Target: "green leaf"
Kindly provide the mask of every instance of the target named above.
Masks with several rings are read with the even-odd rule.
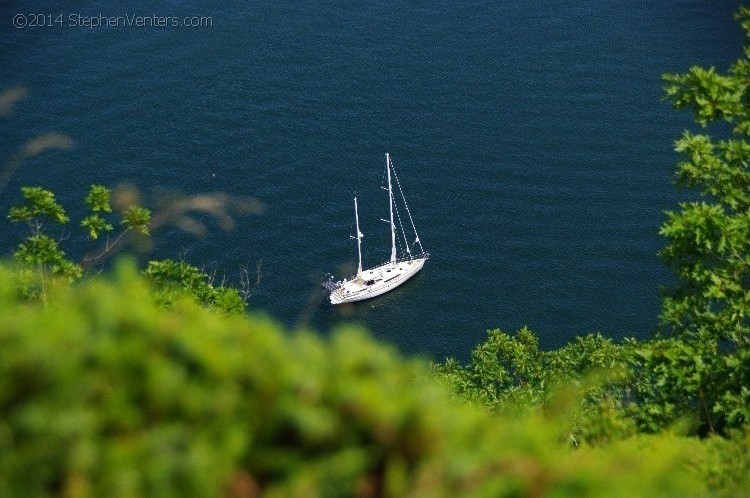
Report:
[[[100,185],[92,185],[86,198],[85,202],[94,213],[103,212],[111,212],[112,210],[110,203],[111,191],[107,187]]]
[[[123,214],[123,219],[121,224],[125,225],[127,229],[137,231],[144,235],[149,235],[149,229],[148,225],[150,221],[151,212],[146,208],[135,206],[130,206]]]
[[[113,230],[113,226],[107,222],[97,214],[92,214],[83,219],[80,225],[88,230],[89,239],[96,240],[101,232],[108,232]]]

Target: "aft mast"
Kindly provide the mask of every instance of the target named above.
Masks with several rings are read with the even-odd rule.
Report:
[[[392,241],[392,248],[390,262],[395,265],[397,259],[396,256],[396,240],[394,220],[393,213],[393,197],[391,179],[391,173],[390,158],[389,153],[386,153],[386,157],[387,163],[386,165],[388,182],[389,198],[390,218],[390,222]]]

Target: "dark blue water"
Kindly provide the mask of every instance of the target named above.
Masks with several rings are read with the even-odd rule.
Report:
[[[404,350],[437,357],[463,356],[494,327],[512,330],[528,324],[547,348],[561,345],[577,335],[599,330],[611,337],[648,335],[656,324],[659,284],[669,283],[670,273],[656,257],[663,211],[676,205],[677,194],[670,181],[676,158],[671,145],[691,120],[662,101],[660,74],[700,64],[724,68],[739,56],[744,37],[731,16],[738,2],[692,1],[464,2],[171,2],[153,6],[116,2],[85,2],[80,5],[30,2],[0,7],[0,88],[23,84],[30,92],[12,117],[1,120],[0,158],[4,161],[27,139],[50,130],[76,137],[74,150],[46,153],[26,161],[0,196],[2,211],[17,200],[20,185],[41,184],[53,189],[75,217],[87,184],[136,184],[154,206],[169,192],[191,194],[214,191],[257,198],[265,207],[264,214],[237,218],[234,230],[224,232],[215,221],[202,239],[171,228],[156,232],[151,257],[178,256],[236,278],[239,267],[262,261],[262,279],[250,304],[291,326],[306,324],[326,331],[343,320],[361,323]],[[359,194],[366,264],[379,264],[387,250],[386,200],[381,187],[385,151],[392,154],[423,242],[432,255],[423,272],[392,294],[351,307],[331,309],[318,285],[327,271],[343,276],[354,267],[355,254],[349,240],[354,190]],[[69,25],[69,14],[117,16],[210,16],[212,27],[124,27],[88,29]],[[64,14],[66,26],[14,29],[10,23],[14,14]],[[18,230],[1,221],[0,247],[6,255],[17,242]]]

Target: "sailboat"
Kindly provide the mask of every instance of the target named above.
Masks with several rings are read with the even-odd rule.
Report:
[[[390,291],[402,284],[417,273],[429,258],[429,253],[424,251],[389,154],[386,152],[386,169],[388,184],[390,220],[383,220],[390,224],[391,242],[391,253],[389,261],[370,269],[363,270],[362,263],[362,241],[363,235],[359,226],[357,196],[354,201],[358,255],[358,269],[355,275],[340,281],[334,281],[332,276],[323,285],[330,293],[330,302],[335,305],[372,298]],[[397,206],[394,202],[392,179],[392,172],[415,236],[413,244],[408,243]],[[394,219],[394,207],[398,219],[404,244],[405,252],[400,258],[397,254],[396,241],[397,237]],[[418,246],[419,252],[412,253],[413,246]]]

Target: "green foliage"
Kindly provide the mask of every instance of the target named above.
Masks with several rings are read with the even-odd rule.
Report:
[[[60,249],[57,241],[45,235],[41,234],[28,237],[25,242],[20,244],[14,255],[17,260],[30,267],[42,268],[46,272],[64,277],[70,281],[80,278],[82,275],[82,270],[81,266],[74,263],[67,259],[64,252]]]
[[[96,214],[92,214],[84,218],[81,223],[81,226],[87,229],[89,238],[93,240],[97,240],[101,232],[109,232],[113,230],[113,226],[105,221],[107,220]]]
[[[83,266],[67,258],[58,241],[43,233],[41,218],[48,218],[59,223],[65,223],[69,220],[62,206],[57,203],[53,192],[37,187],[22,187],[25,204],[19,207],[12,207],[8,216],[11,221],[28,223],[32,232],[19,246],[13,257],[24,267],[19,270],[15,279],[20,294],[30,299],[46,300],[46,293],[53,277],[61,277],[69,281],[83,278]],[[222,285],[217,287],[212,284],[212,279],[204,272],[184,262],[165,260],[150,262],[146,272],[156,285],[158,295],[161,303],[172,303],[181,296],[188,295],[204,305],[230,313],[244,312],[246,303],[238,290]],[[110,188],[92,184],[84,201],[91,213],[79,223],[86,230],[90,240],[96,241],[102,233],[113,232],[113,226],[103,216],[112,211]],[[126,234],[131,231],[149,236],[150,210],[136,205],[130,205],[122,215],[123,232],[111,244],[108,235],[103,252],[92,258],[84,257],[84,262],[90,262],[107,253]],[[38,274],[34,279],[29,274],[30,269]]]
[[[81,221],[81,226],[88,230],[88,235],[91,240],[97,240],[99,236],[102,232],[112,232],[113,226],[104,219],[99,213],[108,213],[112,211],[110,203],[111,191],[106,187],[99,185],[92,185],[85,200],[86,205],[88,206],[92,213]]]
[[[123,219],[121,224],[125,226],[128,230],[132,230],[140,233],[144,235],[149,235],[149,228],[148,226],[150,221],[151,213],[147,208],[136,206],[130,206],[123,214]]]
[[[108,213],[112,211],[110,202],[111,196],[111,191],[107,187],[100,185],[92,185],[85,199],[86,205],[90,208],[93,213],[97,213],[101,212]]]
[[[68,259],[64,251],[60,248],[59,241],[44,233],[43,220],[49,220],[62,225],[70,221],[64,209],[56,200],[53,192],[39,187],[21,187],[25,203],[21,206],[10,207],[8,218],[14,222],[27,222],[30,228],[30,234],[18,247],[14,255],[15,259],[29,270],[37,272],[39,278],[35,280],[23,277],[18,278],[20,294],[32,299],[46,300],[46,290],[52,282],[47,279],[61,277],[68,281],[79,279],[83,276],[83,266]],[[83,220],[81,225],[88,230],[89,237],[93,240],[97,239],[100,232],[113,230],[111,226],[96,213],[112,211],[109,205],[109,190],[105,187],[93,185],[86,199],[86,203],[94,213]],[[26,273],[21,269],[21,274]]]
[[[713,67],[706,69],[699,67],[692,67],[687,74],[679,75],[665,75],[663,79],[669,83],[665,88],[667,96],[673,101],[676,108],[680,109],[686,107],[692,108],[695,113],[695,120],[702,125],[706,126],[710,122],[721,119],[731,122],[744,114],[742,100],[744,87],[734,78],[717,74]]]
[[[746,456],[747,444],[728,443],[699,458],[706,451],[702,442],[669,435],[640,437],[595,447],[583,446],[576,451],[559,442],[559,420],[552,412],[519,416],[493,415],[465,404],[459,404],[426,373],[426,364],[400,358],[394,351],[357,330],[341,329],[324,340],[310,333],[287,334],[266,320],[213,313],[184,301],[168,308],[157,305],[133,266],[120,266],[114,283],[92,278],[77,286],[57,289],[46,306],[16,301],[8,272],[0,267],[0,445],[0,495],[5,496],[350,496],[689,496],[709,493],[700,472],[709,472],[724,490],[743,483],[738,462],[727,475],[710,462],[714,452]],[[511,347],[533,351],[527,334]]]
[[[534,334],[526,328],[522,328],[514,337],[499,330],[489,331],[487,340],[472,350],[470,363],[465,367],[452,358],[448,358],[445,363],[435,365],[435,371],[448,379],[457,393],[468,400],[479,402],[493,409],[498,408],[503,402],[522,403],[539,403],[548,397],[548,379],[545,375],[543,354],[538,351],[538,340]]]
[[[681,203],[679,211],[669,212],[660,233],[668,240],[660,255],[677,275],[677,284],[663,296],[660,318],[662,335],[638,351],[638,371],[648,388],[638,392],[643,408],[638,415],[641,427],[655,431],[687,414],[700,433],[727,432],[750,422],[748,408],[750,397],[746,387],[750,342],[750,259],[750,170],[750,145],[745,138],[750,131],[750,46],[743,57],[730,67],[726,75],[718,74],[714,68],[706,69],[695,67],[684,75],[665,75],[666,95],[677,109],[688,108],[693,110],[696,122],[705,127],[716,121],[725,121],[734,125],[731,139],[715,140],[707,135],[686,133],[676,143],[675,149],[682,157],[676,172],[677,184],[698,190],[702,198],[700,202]],[[750,35],[750,10],[742,8],[736,17]]]
[[[156,284],[158,301],[170,305],[182,296],[188,294],[204,305],[230,313],[236,313],[245,311],[245,302],[236,289],[223,286],[217,287],[212,284],[212,277],[205,272],[183,261],[168,260],[150,261],[144,273]]]
[[[738,135],[750,135],[750,91],[750,44],[744,48],[744,56],[733,64],[726,75],[718,74],[714,68],[693,67],[685,74],[668,74],[663,77],[667,83],[665,87],[666,97],[671,100],[677,109],[689,108],[693,110],[695,121],[704,127],[713,122],[722,120],[734,125],[734,133]],[[750,9],[742,6],[735,17],[740,23],[747,37],[750,36]]]
[[[555,402],[555,394],[563,386],[572,384],[582,388],[583,398],[578,411],[569,417],[569,436],[576,445],[581,441],[595,441],[631,433],[635,429],[623,411],[622,399],[632,380],[627,374],[627,368],[633,357],[635,344],[631,341],[618,345],[598,334],[586,335],[558,350],[539,351],[537,337],[524,326],[514,337],[499,330],[488,331],[488,339],[473,350],[469,364],[464,367],[450,357],[444,363],[433,366],[434,374],[447,380],[453,389],[461,398],[487,406],[493,411],[524,410],[531,406],[544,408]]]
[[[26,222],[30,229],[30,235],[18,247],[14,254],[15,259],[27,268],[26,272],[21,271],[16,279],[19,294],[28,298],[45,300],[49,284],[48,279],[57,278],[72,281],[81,277],[83,271],[81,266],[69,260],[59,245],[58,241],[43,233],[44,220],[64,224],[70,221],[64,209],[56,200],[54,195],[51,191],[38,187],[22,187],[24,201],[23,205],[11,207],[7,218],[13,222]],[[28,273],[29,270],[36,272],[38,278],[31,278]]]
[[[18,222],[29,222],[43,218],[48,218],[55,222],[63,224],[68,222],[69,220],[62,206],[56,200],[54,195],[51,191],[38,187],[21,187],[24,199],[24,205],[17,207],[11,207],[8,217],[11,221]]]

